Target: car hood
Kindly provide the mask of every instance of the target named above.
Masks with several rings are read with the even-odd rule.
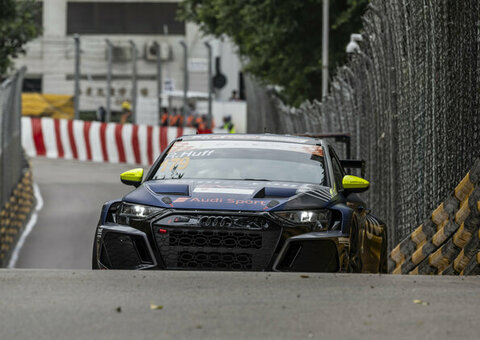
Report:
[[[267,211],[326,207],[332,202],[332,193],[329,187],[312,184],[285,182],[220,180],[194,180],[180,179],[178,180],[154,180],[145,182],[138,188],[124,197],[125,202],[179,209],[219,210],[242,211]]]

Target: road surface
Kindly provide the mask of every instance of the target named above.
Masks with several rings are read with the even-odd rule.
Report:
[[[53,160],[42,158],[33,158],[32,163],[34,181],[39,187],[44,203],[43,207],[38,216],[38,220],[33,230],[26,240],[20,252],[16,267],[21,268],[91,269],[91,256],[95,230],[100,214],[101,206],[105,201],[120,197],[134,189],[121,183],[119,177],[120,173],[137,166],[61,160]]]
[[[100,339],[326,339],[478,339],[480,303],[480,277],[447,277],[344,274],[315,274],[302,278],[300,274],[269,273],[185,272],[158,271],[138,272],[110,271],[56,271],[0,270],[0,339]],[[157,306],[162,309],[151,309],[151,304]]]
[[[452,277],[334,274],[264,273],[144,271],[88,271],[94,230],[102,201],[128,193],[130,188],[119,183],[119,174],[130,166],[33,159],[34,179],[39,186],[45,202],[36,226],[23,247],[17,266],[23,268],[56,268],[54,269],[0,269],[0,339],[202,339],[448,339],[452,338],[477,339],[480,310],[480,277]]]

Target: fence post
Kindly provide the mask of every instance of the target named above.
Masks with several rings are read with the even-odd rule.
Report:
[[[80,52],[81,54],[80,47],[80,38],[78,34],[74,34],[75,50],[75,59],[74,82],[74,117],[75,119],[79,119],[79,106],[80,84]]]
[[[184,41],[179,42],[183,48],[184,56],[184,72],[183,101],[183,109],[182,113],[183,117],[185,117],[187,112],[187,98],[189,85],[188,70],[188,51],[187,46]]]
[[[212,125],[212,96],[213,92],[212,73],[212,48],[210,44],[211,43],[206,42],[204,43],[208,51],[208,123],[209,129]]]
[[[112,78],[112,47],[113,47],[109,39],[106,39],[107,49],[107,83],[106,104],[106,122],[110,122],[111,120],[111,92],[112,86],[111,88]]]
[[[136,123],[137,109],[137,51],[136,46],[133,40],[129,40],[130,46],[131,44],[132,54],[132,123],[134,124]]]
[[[157,42],[155,40],[154,45],[156,49],[157,58],[156,63],[157,61],[156,67],[157,65],[157,92],[158,108],[158,113],[160,118],[160,113],[162,109],[162,72],[161,51],[161,45]]]

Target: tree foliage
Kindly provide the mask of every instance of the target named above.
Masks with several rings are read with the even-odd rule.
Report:
[[[291,104],[298,105],[306,99],[312,99],[321,97],[322,11],[322,0],[283,1],[279,0],[185,0],[182,4],[180,16],[185,20],[197,23],[204,33],[220,37],[225,35],[231,38],[238,48],[239,53],[245,60],[245,71],[249,72],[265,83],[280,86],[285,100]],[[370,0],[332,0],[330,7],[331,28],[330,37],[330,51],[331,69],[345,61],[345,48],[350,39],[350,34],[361,30],[361,16]]]
[[[29,41],[33,39],[39,35],[41,31],[38,18],[41,14],[41,3],[34,0],[24,0],[20,1],[12,0],[0,0],[0,76],[5,74],[11,64],[11,58],[17,57],[20,53],[24,53],[24,45]]]

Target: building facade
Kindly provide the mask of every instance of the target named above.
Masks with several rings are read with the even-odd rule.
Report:
[[[219,57],[219,66],[227,81],[224,87],[215,91],[215,99],[221,101],[229,99],[233,90],[239,93],[241,66],[233,45],[227,40],[220,40],[203,36],[197,25],[177,20],[179,1],[167,0],[158,1],[110,0],[95,1],[87,0],[44,0],[42,7],[43,35],[26,46],[26,55],[16,59],[16,67],[27,66],[27,72],[24,90],[49,94],[74,94],[75,62],[75,49],[74,36],[78,33],[80,44],[80,111],[94,110],[101,105],[105,105],[108,62],[107,53],[107,39],[112,43],[112,80],[111,95],[112,110],[120,110],[121,101],[132,98],[133,51],[131,41],[135,45],[137,53],[137,97],[155,99],[157,92],[157,67],[154,41],[161,46],[162,77],[163,91],[178,92],[183,91],[184,79],[184,52],[181,42],[186,44],[188,52],[187,64],[189,91],[202,95],[208,93],[208,65],[207,50],[204,43],[208,41],[212,46],[214,60],[212,67],[215,75],[215,57]]]

